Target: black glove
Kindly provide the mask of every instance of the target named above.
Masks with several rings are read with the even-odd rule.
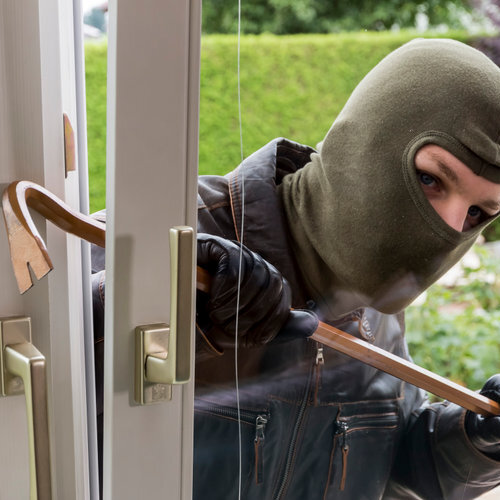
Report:
[[[257,254],[249,250],[243,245],[242,250],[240,299],[239,306],[238,337],[239,346],[250,347],[266,344],[276,338],[276,342],[308,337],[316,330],[318,323],[316,315],[309,311],[290,311],[291,301],[291,290],[289,284],[279,271]],[[222,347],[234,347],[237,299],[238,272],[240,259],[240,244],[219,237],[200,233],[197,240],[198,265],[206,269],[213,277],[208,299],[198,295],[197,310],[198,325],[204,338],[210,342],[220,354]]]
[[[467,410],[465,421],[465,425],[466,431],[473,445],[479,450],[494,459],[500,460],[500,416],[485,417]],[[500,403],[500,373],[489,378],[481,390],[480,394]]]

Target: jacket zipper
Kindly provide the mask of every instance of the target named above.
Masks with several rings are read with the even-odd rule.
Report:
[[[321,368],[324,364],[324,350],[320,343],[319,345],[318,343],[315,362],[315,372],[316,374],[315,379],[314,402],[313,401],[314,406],[317,406],[319,402],[318,397],[319,388],[320,384],[321,372]]]
[[[310,370],[302,400],[299,409],[294,428],[293,427],[292,437],[289,444],[287,452],[284,472],[281,481],[280,486],[274,500],[280,500],[286,489],[290,472],[291,471],[297,440],[301,429],[303,425],[304,416],[309,396],[312,374],[314,363]]]
[[[256,484],[261,484],[263,481],[264,450],[265,433],[264,432],[268,419],[266,415],[257,415],[255,422],[255,430],[256,428],[254,444],[255,456],[255,480]]]
[[[358,322],[358,331],[362,338],[372,343],[376,340],[370,326],[369,322],[365,316],[363,309],[354,311],[349,319],[354,322]]]
[[[337,417],[335,435],[340,436],[342,460],[342,468],[341,477],[338,490],[343,491],[345,488],[347,473],[348,457],[349,453],[348,434],[352,431],[360,430],[364,427],[369,428],[388,428],[395,427],[398,422],[398,416],[394,411],[386,414],[370,415],[349,418],[343,417]]]
[[[396,412],[386,412],[388,413],[370,414],[348,417],[340,417],[337,422],[348,422],[348,431],[353,431],[362,429],[363,427],[372,428],[388,428],[395,427],[398,422],[398,416]]]
[[[257,485],[263,483],[264,473],[264,454],[265,428],[270,418],[269,413],[260,413],[256,415],[256,413],[244,410],[240,410],[239,415],[242,422],[255,425],[254,452],[255,481]],[[238,419],[238,410],[232,407],[214,406],[207,406],[204,410],[211,413],[232,418],[236,420]]]
[[[229,417],[238,420],[238,411],[236,408],[221,406],[214,406],[207,406],[199,411],[205,411],[209,413],[216,414],[223,416]],[[240,410],[239,414],[239,418],[246,423],[254,424],[256,420],[256,415],[260,415],[257,410],[255,412],[244,410]],[[265,414],[266,418],[268,417],[268,414]]]
[[[349,447],[347,444],[347,431],[350,429],[348,424],[345,420],[341,420],[337,419],[337,426],[335,434],[342,436],[341,448],[342,454],[342,471],[339,489],[343,491],[345,487],[346,476],[347,472],[347,462]]]

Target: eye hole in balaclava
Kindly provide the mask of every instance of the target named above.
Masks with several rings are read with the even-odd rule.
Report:
[[[418,136],[407,148],[403,164],[403,171],[408,189],[423,218],[437,234],[455,244],[460,244],[471,236],[477,237],[482,230],[497,217],[500,207],[500,185],[479,176],[469,169],[463,158],[464,147],[453,138],[443,132],[429,131]]]
[[[460,232],[465,232],[496,216],[500,210],[500,185],[479,176],[459,159],[443,148],[435,144],[426,144],[417,151],[414,160],[417,177],[421,188],[432,207],[449,226]]]

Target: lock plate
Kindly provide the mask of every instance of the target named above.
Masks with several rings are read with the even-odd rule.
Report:
[[[20,394],[24,394],[24,388],[22,379],[7,372],[5,364],[5,347],[17,344],[31,343],[31,321],[29,317],[8,317],[4,318],[0,318],[0,342],[1,346],[0,361],[0,395],[4,396]]]
[[[135,401],[139,404],[144,405],[171,400],[172,396],[172,385],[147,381],[146,365],[148,356],[153,356],[156,358],[167,359],[168,355],[168,347],[170,332],[170,327],[165,323],[138,326],[135,330],[135,354],[136,358],[135,375]]]

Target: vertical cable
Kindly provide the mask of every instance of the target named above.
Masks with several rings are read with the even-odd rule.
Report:
[[[240,76],[240,52],[241,30],[241,0],[238,0],[238,23],[237,46],[237,80],[238,108],[239,128],[241,167],[241,176],[242,194],[241,201],[242,205],[241,212],[240,245],[237,295],[235,329],[235,345],[234,354],[236,399],[238,420],[238,460],[239,464],[238,483],[238,500],[241,500],[242,486],[242,442],[240,404],[239,391],[238,356],[238,338],[239,316],[240,298],[242,271],[242,261],[243,249],[242,251],[244,232],[245,206],[245,193],[243,159],[244,159],[243,148],[242,120],[241,101]]]

